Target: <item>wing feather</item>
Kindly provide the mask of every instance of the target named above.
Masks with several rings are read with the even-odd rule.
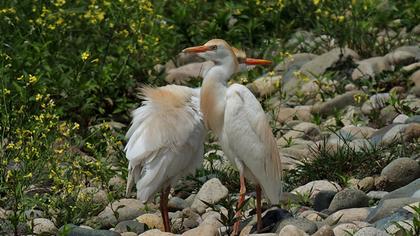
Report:
[[[240,159],[258,180],[269,197],[277,202],[277,193],[268,193],[270,188],[278,188],[272,185],[277,185],[281,189],[282,170],[282,166],[280,157],[276,142],[266,116],[260,104],[253,94],[243,85],[235,84],[230,86],[227,92],[227,98],[225,112],[224,132],[228,141],[230,149],[235,153],[236,158]]]
[[[142,105],[132,113],[133,119],[131,126],[126,135],[128,139],[125,149],[126,157],[129,161],[127,189],[127,195],[135,183],[143,189],[138,190],[138,196],[141,195],[143,200],[153,194],[156,189],[169,180],[177,176],[177,171],[181,171],[187,167],[174,164],[178,163],[192,163],[192,157],[200,159],[198,150],[202,150],[204,135],[204,127],[202,123],[202,117],[199,111],[198,91],[183,86],[169,85],[164,87],[154,88],[143,88],[143,94],[145,100]],[[190,159],[186,162],[183,162],[185,158]],[[178,160],[170,160],[174,158]]]

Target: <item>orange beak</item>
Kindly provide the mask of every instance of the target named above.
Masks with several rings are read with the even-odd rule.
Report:
[[[211,50],[211,48],[207,46],[206,46],[202,45],[204,46],[200,46],[190,47],[185,49],[181,52],[188,53],[198,53],[205,52]]]
[[[247,58],[245,60],[245,64],[250,65],[268,65],[272,63],[272,61],[263,59]]]

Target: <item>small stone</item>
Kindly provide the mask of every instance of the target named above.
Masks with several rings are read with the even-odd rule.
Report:
[[[63,226],[59,229],[59,231],[58,235],[79,236],[93,236],[91,235],[100,236],[120,236],[120,234],[116,232],[108,230],[98,230],[81,227],[72,224],[68,224]],[[65,234],[63,233],[66,232]]]
[[[349,208],[351,209],[346,209],[340,210],[327,217],[324,221],[326,224],[331,225],[335,223],[349,223],[355,221],[364,221],[370,212],[370,208]]]
[[[279,232],[278,236],[308,236],[308,234],[304,231],[293,225],[287,225]]]
[[[266,212],[262,214],[263,216],[261,222],[262,220],[262,228],[265,229],[265,232],[270,232],[276,227],[277,223],[282,221],[285,219],[292,218],[293,216],[291,213],[283,209],[279,208],[273,208],[266,211]],[[252,233],[256,232],[257,228],[255,222],[250,231]]]
[[[303,122],[298,124],[293,127],[293,130],[289,131],[284,135],[283,136],[283,140],[295,139],[299,138],[310,139],[319,136],[321,132],[320,133],[320,128],[316,125],[312,123],[307,122]]]
[[[55,235],[58,229],[57,228],[51,220],[44,218],[35,218],[33,221],[33,225],[34,225],[33,229],[33,233],[37,235],[42,234],[48,234]]]
[[[369,203],[369,199],[364,192],[354,189],[344,189],[336,194],[331,202],[331,203],[328,209],[333,212],[343,209],[352,208],[366,207]]]
[[[175,236],[175,234],[167,232],[162,232],[161,230],[157,229],[151,229],[153,230],[149,230],[139,235],[140,236]]]
[[[420,198],[395,198],[391,199],[383,199],[378,203],[377,207],[372,210],[369,214],[366,219],[367,222],[373,223],[384,218],[399,209],[411,203],[412,203],[416,202],[420,200]]]
[[[316,231],[312,236],[334,236],[334,232],[332,228],[328,225],[325,225],[323,226]]]
[[[372,177],[367,177],[363,178],[363,179],[359,181],[358,186],[359,189],[365,192],[372,190],[374,187],[374,178]]]
[[[317,180],[308,183],[295,189],[291,191],[291,193],[303,195],[304,194],[310,194],[310,199],[314,199],[317,194],[321,191],[323,190],[328,191],[333,191],[337,192],[341,190],[341,188],[337,183],[328,181],[329,180]]]
[[[381,199],[390,192],[384,191],[371,191],[367,193],[367,196],[372,199]]]
[[[332,200],[336,194],[338,192],[332,191],[321,191],[315,196],[314,203],[314,210],[317,211],[321,211],[325,209],[328,209]]]
[[[134,219],[142,214],[143,214],[144,204],[140,200],[134,199],[120,199],[110,204],[96,217],[92,223],[95,227],[104,228],[113,226],[122,221]],[[118,220],[114,211],[118,211]]]
[[[168,206],[170,210],[181,210],[188,207],[188,205],[184,199],[177,197],[172,197],[168,202]]]
[[[382,170],[381,175],[387,178],[388,182],[387,186],[385,190],[391,191],[403,186],[420,177],[420,166],[418,162],[409,158],[398,158],[390,163]]]
[[[140,223],[144,223],[142,224],[147,225],[148,228],[154,228],[164,231],[164,227],[162,218],[156,214],[146,213],[136,218],[136,220]]]
[[[354,91],[350,91],[340,95],[336,96],[332,99],[322,103],[317,104],[312,107],[311,113],[316,114],[328,115],[332,114],[337,110],[343,109],[344,108],[350,105],[357,105],[357,103],[362,101],[357,101],[356,102],[355,97],[359,97],[363,98],[365,94],[361,91],[360,90],[356,90]]]
[[[115,190],[116,191],[121,190],[125,190],[126,185],[126,181],[120,176],[117,176],[119,175],[113,177],[108,181],[108,185],[111,190]]]
[[[418,123],[410,123],[406,128],[404,133],[403,136],[404,140],[409,142],[414,141],[420,137],[420,124]]]
[[[80,202],[89,203],[100,206],[102,210],[109,202],[108,201],[107,195],[105,191],[97,188],[95,187],[88,187],[81,190],[78,195],[77,201]]]
[[[201,201],[204,201],[211,204],[213,204],[218,202],[223,198],[227,197],[228,193],[228,189],[223,185],[222,184],[219,179],[215,178],[213,178],[204,183],[197,194],[191,207],[200,213],[204,213],[207,206],[206,204]]]
[[[395,117],[392,123],[397,124],[401,124],[406,122],[409,117],[407,115],[403,114],[400,114],[396,117]]]
[[[354,233],[360,229],[360,226],[359,226],[354,223],[343,223],[334,227],[333,230],[335,236],[347,236],[350,234]]]
[[[213,226],[208,224],[204,224],[192,229],[187,231],[182,234],[184,236],[198,236],[196,235],[205,236],[217,236],[219,235],[218,228],[216,228]]]
[[[125,232],[121,233],[121,236],[136,236],[139,234],[132,232]]]
[[[389,234],[381,230],[377,229],[373,227],[365,227],[356,232],[353,236],[389,236]]]
[[[351,58],[356,59],[360,58],[358,54],[352,50],[347,48],[342,49],[338,48],[335,48],[328,52],[316,57],[312,60],[301,67],[301,71],[311,78],[314,76],[318,76],[322,74],[330,67],[337,63],[338,61],[343,60],[350,57]]]
[[[313,222],[309,220],[302,218],[287,218],[280,222],[276,230],[276,233],[280,233],[283,229],[284,228],[289,225],[293,225],[294,227],[298,228],[303,231],[309,234],[312,234],[316,232],[317,230],[317,225]]]
[[[389,225],[386,229],[386,232],[390,233],[392,235],[406,235],[404,232],[405,229],[407,233],[407,231],[410,232],[415,232],[415,228],[412,226],[414,225],[412,220],[404,220],[400,221],[393,221],[393,224]],[[403,229],[400,228],[402,227]]]
[[[144,231],[144,224],[141,223],[135,220],[130,220],[126,221],[123,221],[119,223],[115,226],[115,231],[120,233],[129,232],[134,232],[137,234],[143,233]]]

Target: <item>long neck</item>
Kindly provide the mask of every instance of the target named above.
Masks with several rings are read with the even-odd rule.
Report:
[[[233,60],[232,63],[225,63],[218,65],[213,66],[205,75],[201,91],[200,100],[200,108],[203,115],[205,124],[207,128],[211,129],[219,138],[223,128],[224,120],[224,114],[226,102],[227,81],[237,69],[237,65]]]

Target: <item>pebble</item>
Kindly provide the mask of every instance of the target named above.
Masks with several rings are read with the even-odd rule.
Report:
[[[200,189],[191,206],[191,208],[196,210],[199,213],[204,213],[207,206],[206,204],[201,201],[204,201],[211,204],[213,204],[228,196],[228,189],[223,185],[222,184],[219,179],[215,178],[209,180],[205,183],[203,185]]]

